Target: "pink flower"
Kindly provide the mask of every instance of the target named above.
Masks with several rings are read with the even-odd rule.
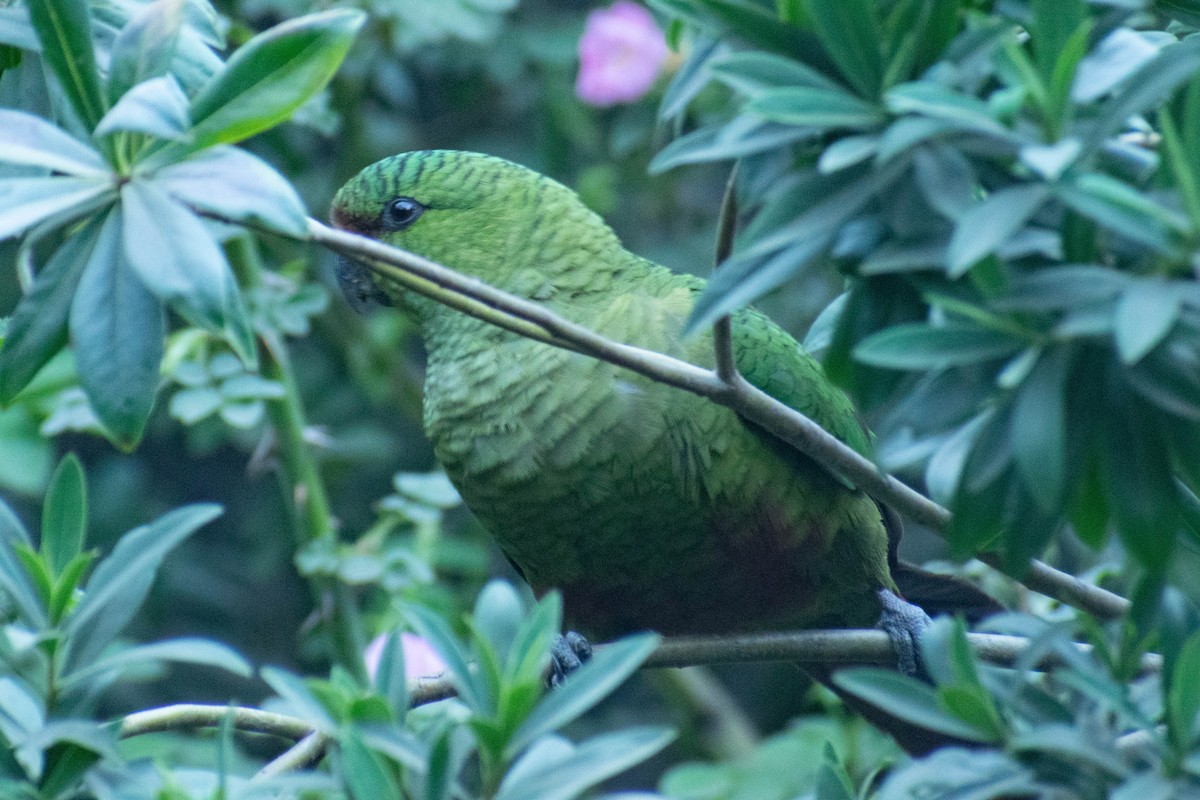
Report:
[[[580,69],[575,88],[577,96],[585,103],[603,107],[635,101],[645,95],[654,84],[669,54],[665,39],[651,14],[643,7],[629,0],[619,0],[611,6],[591,12],[579,42]]]
[[[408,632],[402,632],[400,636],[406,677],[409,681],[424,677],[435,676],[445,671],[446,667],[445,663],[424,638]],[[381,634],[373,639],[366,647],[363,656],[368,675],[373,682],[389,634]]]

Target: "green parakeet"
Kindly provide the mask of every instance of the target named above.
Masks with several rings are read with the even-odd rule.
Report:
[[[703,634],[821,626],[872,626],[898,591],[889,567],[889,536],[880,508],[865,493],[848,488],[813,462],[726,408],[595,359],[523,338],[416,295],[346,260],[338,276],[351,301],[372,298],[409,311],[421,324],[428,353],[423,421],[438,460],[469,506],[534,590],[561,589],[568,619],[591,635],[607,638],[646,628],[666,634]],[[710,367],[714,361],[711,334],[681,334],[704,280],[675,273],[625,250],[611,229],[564,185],[506,160],[468,152],[420,151],[389,157],[365,169],[339,191],[331,208],[334,225],[404,248],[526,298],[611,338]],[[738,368],[749,382],[815,420],[849,446],[866,453],[871,443],[850,402],[791,336],[753,308],[733,315],[732,334]]]

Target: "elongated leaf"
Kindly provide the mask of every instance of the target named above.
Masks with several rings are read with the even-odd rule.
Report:
[[[1168,720],[1170,732],[1180,749],[1185,750],[1189,749],[1200,731],[1200,681],[1195,681],[1194,676],[1200,673],[1200,633],[1193,633],[1186,641],[1180,652],[1175,664],[1168,694]]]
[[[125,648],[81,667],[63,678],[63,689],[68,690],[104,677],[106,673],[130,666],[142,665],[148,662],[169,662],[218,668],[242,677],[249,677],[254,673],[251,665],[238,653],[226,645],[206,639],[194,638],[180,638],[165,641]]]
[[[0,181],[0,239],[5,239],[19,235],[35,225],[53,216],[89,203],[106,194],[114,191],[113,183],[105,179],[70,177],[37,177],[33,178],[10,178]]]
[[[782,147],[801,140],[814,138],[820,133],[816,129],[774,124],[748,115],[739,115],[726,125],[701,128],[675,140],[661,150],[652,160],[648,168],[651,173],[656,174],[681,165],[733,159]]]
[[[89,221],[85,227],[67,240],[54,254],[38,275],[28,293],[22,297],[13,313],[0,353],[0,405],[8,404],[67,341],[67,324],[70,307],[85,266],[90,261],[106,216],[101,213]]]
[[[41,53],[41,44],[31,23],[28,11],[24,6],[12,5],[0,8],[0,43],[31,52]]]
[[[596,651],[592,658],[567,677],[563,684],[547,695],[514,733],[508,744],[508,754],[514,755],[539,738],[552,732],[573,720],[600,702],[625,681],[657,647],[661,637],[653,634],[642,634],[625,638]]]
[[[844,91],[819,88],[799,87],[785,87],[765,91],[746,105],[746,110],[771,121],[783,124],[821,128],[868,128],[882,122],[884,118],[880,110]]]
[[[1025,344],[1009,334],[960,323],[954,323],[938,326],[914,323],[889,327],[865,339],[854,350],[855,358],[867,364],[901,370],[921,370],[976,363],[999,358],[1016,352]]]
[[[1093,101],[1107,93],[1127,78],[1136,70],[1158,54],[1159,50],[1143,33],[1122,27],[1114,30],[1097,45],[1079,62],[1071,88],[1070,98],[1077,103],[1085,103]]]
[[[336,725],[327,708],[306,684],[303,678],[285,670],[265,666],[260,672],[263,679],[274,691],[290,705],[296,714],[319,730],[330,733],[335,729]]]
[[[764,49],[790,55],[802,53],[812,55],[812,48],[806,47],[805,37],[798,29],[779,22],[775,16],[763,9],[761,5],[743,0],[649,0],[650,5],[655,6],[672,15],[677,15],[696,24],[703,30],[719,34],[721,39],[736,38]]]
[[[964,128],[986,133],[1007,134],[1003,127],[991,114],[987,105],[974,97],[957,92],[929,81],[918,81],[897,86],[887,92],[885,102],[889,109],[897,114],[912,113],[953,123]]]
[[[1118,531],[1127,549],[1141,563],[1153,569],[1162,569],[1171,553],[1178,519],[1178,503],[1169,461],[1169,449],[1158,427],[1155,415],[1133,412],[1134,404],[1124,414],[1108,420],[1105,433],[1106,455],[1104,462],[1106,494],[1111,500]]]
[[[82,466],[75,454],[70,452],[59,464],[52,478],[44,500],[41,551],[56,576],[82,551],[87,522],[87,501],[86,486]]]
[[[496,800],[571,800],[602,781],[651,757],[674,739],[674,732],[664,728],[640,727],[597,736],[582,743],[572,751],[557,758],[547,759],[538,765],[523,769],[520,762],[513,767],[496,796]],[[539,754],[532,749],[526,758],[535,758]]]
[[[134,181],[122,188],[124,215],[123,240],[126,258],[144,285],[162,301],[180,305],[194,321],[216,332],[221,332],[231,311],[225,302],[236,283],[221,250],[197,217],[153,184]]]
[[[915,679],[878,668],[859,667],[841,670],[834,674],[833,681],[838,687],[894,716],[927,729],[970,741],[985,742],[993,741],[990,733],[978,729],[946,711],[939,705],[933,688]]]
[[[727,51],[727,45],[716,39],[702,36],[692,42],[691,51],[677,71],[664,91],[658,110],[658,119],[662,121],[674,120],[681,115],[692,101],[710,81],[708,66],[716,57]]]
[[[100,79],[95,60],[88,0],[28,0],[27,4],[32,22],[42,45],[43,57],[54,71],[74,109],[88,130],[92,130],[106,110]]]
[[[444,620],[429,610],[415,606],[408,609],[408,616],[417,632],[427,640],[446,664],[449,676],[463,701],[476,712],[482,714],[492,713],[493,698],[489,696],[486,682],[472,674],[465,651]]]
[[[1049,187],[1043,184],[1025,184],[1000,189],[964,212],[959,218],[950,242],[947,255],[947,269],[951,277],[961,276],[975,264],[992,253],[1013,236],[1036,214],[1051,193]]]
[[[113,42],[108,84],[108,100],[114,104],[132,87],[149,79],[164,75],[168,70],[174,57],[184,15],[185,0],[157,0],[148,4],[130,18]]]
[[[0,591],[15,607],[22,621],[33,628],[41,628],[46,622],[46,611],[28,574],[17,555],[17,549],[29,547],[30,542],[28,533],[7,504],[0,500]]]
[[[1102,174],[1091,173],[1081,176],[1071,183],[1058,186],[1057,194],[1068,206],[1107,229],[1166,254],[1170,254],[1182,247],[1182,238],[1188,224],[1183,217],[1167,209],[1127,184]]]
[[[1143,358],[1167,336],[1179,318],[1181,310],[1181,299],[1174,287],[1162,281],[1150,279],[1145,279],[1134,282],[1126,289],[1116,307],[1115,322],[1115,338],[1119,355],[1125,364],[1135,364]]]
[[[1104,141],[1120,132],[1131,118],[1158,105],[1200,68],[1200,40],[1191,38],[1163,48],[1157,56],[1147,62],[1125,81],[1121,89],[1103,105],[1102,112],[1084,139],[1084,153],[1094,152]]]
[[[357,731],[350,729],[339,736],[338,745],[343,764],[342,775],[346,782],[352,800],[400,800],[401,796],[398,786],[381,758],[366,746]]]
[[[1022,384],[1018,393],[1012,418],[1013,449],[1017,465],[1023,476],[1026,487],[1045,512],[1053,513],[1060,508],[1065,488],[1066,462],[1066,383],[1070,364],[1069,353],[1060,347],[1043,354],[1027,379]]]
[[[168,75],[149,79],[136,85],[119,98],[97,125],[95,133],[101,136],[121,131],[142,133],[164,139],[183,139],[190,124],[187,99],[175,78]]]
[[[805,0],[804,7],[824,48],[836,64],[848,84],[852,86],[864,97],[875,98],[881,89],[884,70],[884,63],[881,49],[882,35],[876,14],[876,4],[870,0],[842,0],[838,2],[825,2],[821,0]]]
[[[153,405],[158,385],[165,323],[161,304],[143,285],[125,256],[121,240],[123,215],[119,207],[108,214],[91,257],[84,269],[69,315],[69,330],[80,381],[97,416],[121,446],[130,447],[139,440]]]
[[[154,177],[153,184],[187,206],[214,213],[231,220],[263,227],[286,234],[304,236],[307,230],[307,210],[289,182],[267,163],[241,149],[227,146],[218,146],[203,151],[185,160],[162,169]]]
[[[22,111],[11,109],[0,109],[0,162],[40,167],[77,176],[104,176],[110,173],[109,167],[95,150],[71,136],[60,128],[41,118]]]
[[[407,688],[407,674],[401,636],[400,632],[392,632],[386,639],[375,672],[373,683],[375,690],[387,700],[389,705],[398,716],[407,710],[409,703]]]
[[[713,60],[707,68],[715,79],[745,94],[756,95],[767,89],[790,87],[808,87],[844,92],[841,86],[825,75],[802,62],[783,56],[770,53],[753,51],[741,51],[722,56]]]
[[[113,550],[99,565],[86,585],[83,596],[64,624],[70,649],[67,663],[73,667],[94,663],[103,649],[130,621],[143,603],[160,566],[166,555],[201,527],[220,515],[221,507],[214,504],[196,504],[174,510],[148,524],[136,528],[122,536]]]
[[[220,143],[237,142],[269,128],[289,117],[296,109],[325,86],[343,60],[358,30],[366,20],[366,15],[357,10],[338,9],[305,16],[282,23],[254,37],[234,53],[223,70],[193,99],[191,111],[194,122],[193,145],[197,149]]]

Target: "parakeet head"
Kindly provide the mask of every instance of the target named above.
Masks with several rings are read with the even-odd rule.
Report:
[[[593,269],[607,250],[620,250],[619,242],[600,218],[584,206],[576,194],[564,186],[529,169],[497,157],[462,151],[435,150],[403,153],[369,165],[340,189],[332,203],[331,220],[336,227],[379,239],[504,288],[525,293],[540,272],[551,285],[561,279],[571,283],[570,273]],[[388,303],[395,299],[385,285],[382,290],[361,265],[343,261],[337,277],[352,304],[373,298]]]

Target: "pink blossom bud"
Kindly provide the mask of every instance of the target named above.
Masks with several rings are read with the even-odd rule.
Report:
[[[418,678],[435,676],[445,671],[447,665],[424,638],[408,632],[402,632],[400,636],[405,668],[406,679],[410,681]],[[365,648],[363,656],[368,676],[374,680],[389,634],[381,634],[373,639]]]

